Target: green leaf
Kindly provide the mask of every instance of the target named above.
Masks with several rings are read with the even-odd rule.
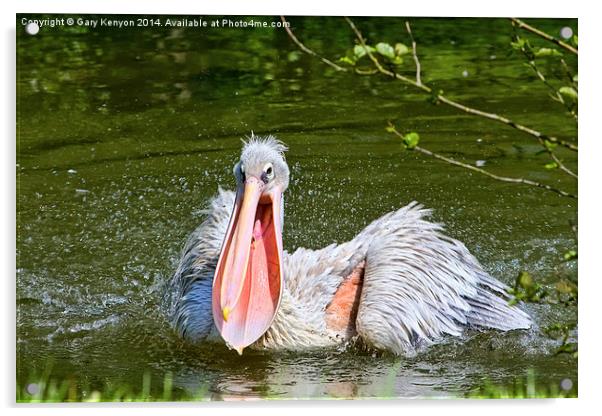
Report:
[[[558,164],[555,162],[551,162],[546,164],[543,166],[547,169],[554,169],[558,168]]]
[[[375,47],[376,51],[383,56],[392,60],[395,58],[395,53],[394,49],[390,44],[382,42],[379,42]]]
[[[575,250],[569,250],[563,256],[565,261],[569,261],[577,259],[577,251]]]
[[[563,97],[576,101],[578,100],[578,94],[576,90],[572,87],[564,86],[566,87],[561,87],[558,91]]]
[[[346,56],[339,58],[339,62],[347,63],[348,64],[354,66],[356,63],[355,59],[351,58],[347,56]]]
[[[535,51],[534,55],[537,57],[562,56],[564,55],[561,52],[556,49],[552,48],[539,48],[539,50]]]
[[[534,281],[532,277],[529,273],[525,271],[521,271],[517,278],[516,282],[516,286],[525,289],[529,289],[534,287]]]
[[[576,82],[578,82],[578,74],[575,74],[573,77],[573,81]]]
[[[415,132],[411,132],[403,136],[403,144],[406,149],[411,150],[415,148],[418,144],[420,139],[419,134]]]
[[[368,45],[364,46],[360,45],[355,45],[351,54],[356,60],[358,60],[363,57],[367,55],[369,51],[371,53],[375,51],[376,50],[372,47]],[[349,53],[348,56],[350,55]]]
[[[409,53],[409,48],[405,45],[401,43],[396,43],[394,48],[394,52],[396,56],[404,55]]]
[[[355,45],[353,51],[355,58],[358,59],[366,55],[367,54],[366,49],[361,45]]]
[[[393,60],[392,61],[393,64],[397,65],[401,65],[403,62],[403,58],[400,56],[395,56]]]
[[[298,61],[301,57],[301,52],[297,51],[292,51],[288,53],[287,58],[289,62],[294,62]]]
[[[574,284],[566,280],[562,280],[558,282],[557,282],[555,286],[556,290],[561,293],[564,294],[572,294],[577,293],[577,286]]]
[[[576,47],[578,47],[578,37],[575,33],[575,35],[573,35],[571,39],[571,43]]]
[[[395,132],[395,128],[392,126],[387,126],[385,129],[386,131],[390,133],[394,133]]]
[[[511,42],[511,46],[516,50],[520,50],[524,48],[527,43],[525,39],[522,38],[517,36],[515,40],[516,41]]]
[[[552,142],[548,140],[546,140],[545,139],[544,144],[547,150],[551,151],[555,149],[557,147],[557,143]]]
[[[521,271],[517,277],[513,288],[509,292],[516,300],[521,301],[539,303],[545,298],[547,298],[549,294],[546,289],[534,281],[533,277],[527,271]]]

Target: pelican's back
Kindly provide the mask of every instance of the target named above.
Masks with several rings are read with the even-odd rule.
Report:
[[[418,346],[430,344],[445,334],[460,335],[464,327],[495,328],[500,330],[525,329],[531,326],[531,318],[518,307],[509,305],[506,285],[490,276],[483,269],[462,243],[441,233],[442,227],[423,218],[431,212],[413,203],[376,221],[365,229],[357,238],[366,239],[370,237],[371,243],[367,252],[364,279],[356,322],[358,334],[374,347],[401,353],[412,353]]]

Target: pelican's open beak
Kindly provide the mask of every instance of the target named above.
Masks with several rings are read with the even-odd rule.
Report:
[[[275,316],[279,306],[283,285],[282,257],[281,190],[274,189],[264,195],[265,184],[255,177],[249,177],[238,190],[233,211],[220,254],[213,283],[212,304],[214,322],[221,335],[228,345],[242,354],[243,349],[257,340],[267,331]]]

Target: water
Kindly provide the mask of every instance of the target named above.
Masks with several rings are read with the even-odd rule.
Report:
[[[182,244],[201,219],[199,212],[218,186],[233,188],[231,169],[239,154],[241,136],[274,133],[290,146],[291,184],[287,193],[284,238],[286,250],[302,246],[314,248],[349,239],[377,216],[416,200],[434,209],[433,219],[446,225],[449,234],[463,241],[491,274],[510,284],[520,270],[528,270],[544,285],[577,273],[575,265],[560,262],[562,254],[576,245],[568,221],[576,219],[576,201],[534,188],[498,182],[402,149],[397,139],[383,129],[390,119],[405,131],[420,131],[423,146],[470,163],[485,159],[486,167],[507,176],[527,176],[575,192],[576,184],[558,172],[541,168],[547,161],[534,140],[510,128],[429,103],[422,94],[389,79],[336,73],[314,58],[299,53],[284,31],[268,29],[43,28],[37,36],[27,36],[18,24],[17,45],[17,382],[22,386],[43,376],[59,380],[71,379],[92,389],[108,385],[140,386],[143,373],[152,376],[152,389],[160,392],[165,373],[172,372],[176,389],[193,392],[204,388],[208,397],[399,397],[465,395],[487,381],[509,386],[532,370],[539,384],[558,385],[565,377],[577,381],[577,359],[553,354],[559,344],[535,330],[526,333],[468,332],[461,339],[449,339],[410,359],[358,351],[250,352],[239,358],[234,352],[187,345],[175,337],[166,322],[161,302],[164,285],[176,266]],[[468,105],[495,112],[566,139],[576,136],[574,124],[563,115],[562,107],[546,97],[546,89],[508,48],[512,27],[506,19],[415,19],[411,19],[426,81]],[[336,60],[353,44],[353,35],[340,18],[292,19],[295,33],[311,47]],[[408,43],[402,20],[376,18],[356,21],[370,40]],[[577,309],[536,305],[529,308],[540,328],[555,322],[574,323]],[[577,32],[576,20],[542,20],[535,23],[554,34],[567,25]],[[560,152],[568,166],[576,168],[575,154]],[[410,58],[403,68],[408,77],[414,74]]]

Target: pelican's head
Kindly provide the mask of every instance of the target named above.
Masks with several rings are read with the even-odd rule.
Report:
[[[278,188],[281,194],[287,189],[289,181],[289,169],[284,157],[284,153],[287,149],[284,144],[272,136],[268,136],[264,138],[260,138],[256,136],[252,136],[248,142],[245,142],[241,155],[240,160],[234,167],[233,172],[239,187],[252,177],[263,183],[262,190],[266,195],[274,189]]]
[[[240,160],[233,168],[237,183],[236,199],[228,228],[221,250],[213,283],[212,304],[214,321],[221,335],[230,347],[242,354],[243,349],[261,337],[270,326],[278,310],[283,288],[282,251],[283,194],[289,183],[289,170],[284,158],[286,146],[272,136],[264,138],[253,136],[244,145]]]

